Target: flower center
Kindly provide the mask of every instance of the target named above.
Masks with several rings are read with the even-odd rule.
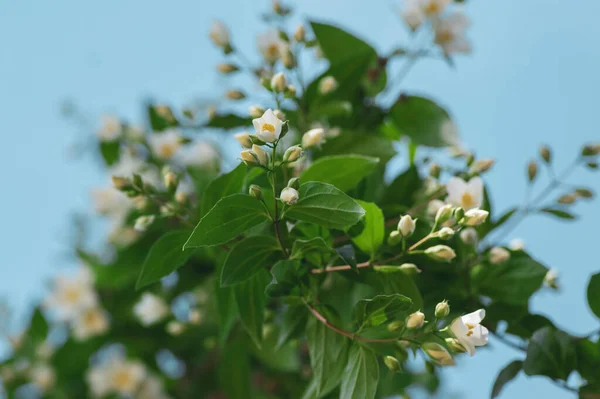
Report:
[[[80,297],[80,292],[77,288],[71,287],[73,288],[67,288],[65,291],[64,296],[65,294],[65,299],[69,302],[75,303],[79,301]]]
[[[436,33],[436,42],[440,44],[448,43],[452,41],[454,39],[454,35],[452,31],[448,29],[442,29],[437,32]]]
[[[436,2],[435,1],[431,1],[425,6],[424,11],[427,14],[436,14],[440,13],[441,9],[440,5]]]
[[[267,51],[266,51],[269,57],[277,57],[279,52],[279,48],[278,48],[277,44],[271,44],[267,46]]]
[[[117,372],[114,378],[114,385],[117,389],[118,390],[125,390],[129,387],[131,383],[131,379],[130,374],[126,371],[121,371]]]
[[[161,157],[166,158],[171,158],[175,153],[175,148],[176,147],[171,144],[161,144],[159,148],[159,153]]]
[[[468,329],[468,331],[466,335],[468,336],[466,337],[469,337],[473,335],[473,330],[475,326],[471,324],[467,323],[465,324]]]
[[[264,131],[268,131],[272,133],[276,132],[275,131],[275,127],[271,124],[267,123],[264,123],[262,126],[261,130]]]
[[[462,207],[466,210],[467,210],[474,207],[475,203],[473,196],[470,193],[466,192],[461,196]]]

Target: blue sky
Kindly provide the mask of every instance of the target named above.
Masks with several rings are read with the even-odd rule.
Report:
[[[142,100],[150,97],[179,106],[200,96],[217,97],[228,85],[214,73],[214,65],[221,57],[205,37],[211,21],[216,18],[226,21],[239,48],[255,49],[254,35],[263,29],[257,14],[268,6],[268,1],[179,1],[165,2],[136,0],[91,2],[59,0],[49,2],[23,0],[0,3],[0,114],[2,123],[0,168],[3,172],[1,248],[0,294],[22,312],[40,293],[44,280],[69,264],[64,259],[71,212],[89,210],[89,189],[107,179],[89,157],[77,162],[67,158],[67,149],[90,133],[76,129],[59,115],[59,103],[68,98],[89,114],[91,120],[104,112],[116,112],[133,120],[140,118]],[[404,90],[428,94],[449,107],[459,127],[463,142],[483,157],[494,157],[499,162],[487,178],[497,207],[502,210],[523,197],[525,164],[542,142],[553,146],[558,167],[570,161],[583,142],[600,139],[597,129],[597,90],[600,85],[600,53],[598,49],[600,2],[593,0],[470,1],[466,10],[474,22],[469,34],[476,50],[472,56],[459,58],[455,71],[436,61],[421,62],[404,81]],[[573,333],[585,333],[599,327],[585,303],[585,285],[590,274],[600,269],[597,253],[598,204],[577,205],[576,210],[582,217],[577,224],[564,224],[537,217],[527,221],[515,233],[541,261],[562,271],[560,295],[544,292],[533,298],[533,310],[552,315],[560,326]],[[323,20],[332,19],[386,51],[407,38],[395,12],[399,1],[300,0],[297,17],[312,17]],[[458,367],[446,373],[448,386],[462,398],[477,399],[488,396],[496,372],[519,354],[492,340],[490,349],[460,362]],[[526,379],[521,377],[504,391],[503,398],[550,397],[559,399],[572,397],[540,378]],[[573,176],[573,181],[600,189],[598,176],[583,171]]]

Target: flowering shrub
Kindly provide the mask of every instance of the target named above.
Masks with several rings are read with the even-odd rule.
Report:
[[[264,99],[245,114],[211,111],[205,120],[195,109],[174,110],[166,105],[150,104],[145,128],[106,116],[98,133],[98,151],[112,178],[111,184],[93,191],[94,208],[111,222],[107,247],[94,253],[81,238],[74,249],[81,265],[75,273],[56,277],[45,301],[35,309],[29,327],[19,336],[12,336],[12,355],[0,364],[1,381],[9,397],[81,398],[368,398],[404,395],[413,386],[436,392],[441,381],[436,369],[467,361],[493,339],[522,351],[522,355],[499,372],[490,396],[497,396],[504,385],[519,374],[548,376],[550,382],[590,399],[600,396],[600,345],[597,332],[576,337],[558,329],[550,319],[529,311],[529,299],[540,289],[559,289],[557,273],[536,260],[518,240],[505,245],[507,236],[527,215],[540,214],[571,220],[570,205],[593,196],[590,189],[564,184],[574,167],[597,168],[600,144],[586,144],[563,174],[555,173],[550,149],[544,146],[527,168],[530,193],[525,204],[501,213],[494,209],[484,175],[494,164],[459,147],[458,131],[448,111],[429,98],[402,92],[391,105],[381,100],[421,57],[435,57],[452,64],[454,55],[470,52],[467,17],[449,0],[408,0],[401,14],[414,39],[409,46],[396,48],[387,55],[378,54],[371,45],[336,26],[313,21],[290,31],[285,28],[290,9],[276,1],[264,20],[276,27],[259,37],[260,65],[252,65],[232,41],[226,26],[218,21],[211,27],[210,38],[228,59],[217,67],[221,74],[247,73],[260,84],[251,91],[229,90],[225,96],[233,102],[258,96]],[[210,129],[234,134],[242,149],[234,165],[224,162],[226,154],[197,134]],[[590,309],[600,318],[600,273],[591,278],[587,292]],[[314,53],[328,62],[327,70],[308,79],[301,65]],[[536,187],[540,164],[548,169],[551,182],[544,188]],[[408,166],[399,173],[388,165],[398,150]],[[400,61],[405,65],[396,79],[388,79],[388,63]],[[582,377],[580,385],[566,384],[574,371]]]

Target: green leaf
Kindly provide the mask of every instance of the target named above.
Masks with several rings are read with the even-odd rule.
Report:
[[[318,267],[329,261],[335,252],[325,241],[321,236],[306,240],[297,240],[293,243],[291,258],[294,259],[304,259],[310,263]]]
[[[322,153],[328,155],[337,155],[346,156],[346,154],[353,154],[379,158],[380,164],[386,162],[396,154],[392,141],[385,137],[365,132],[360,133],[345,130],[337,137],[332,139],[328,139],[322,147]]]
[[[346,244],[345,246],[339,247],[335,249],[338,255],[346,264],[350,265],[353,269],[357,269],[357,263],[355,254],[355,250],[351,244]]]
[[[587,298],[588,304],[593,313],[600,319],[600,272],[591,276],[590,280],[587,287]]]
[[[223,115],[217,115],[213,116],[205,126],[213,128],[218,128],[228,130],[240,127],[245,127],[251,125],[252,119],[247,117],[243,117],[233,114],[227,114]]]
[[[248,353],[248,346],[245,339],[237,339],[231,341],[224,347],[218,362],[219,366],[219,380],[220,386],[229,399],[247,399],[252,390],[251,379],[250,357]]]
[[[206,189],[203,196],[201,208],[203,214],[207,212],[223,197],[241,192],[244,186],[247,168],[242,162],[237,167],[228,173],[223,174],[212,181]]]
[[[104,161],[107,166],[113,165],[119,160],[120,154],[120,143],[117,139],[113,141],[102,141],[100,144],[100,151]],[[129,176],[122,176],[125,177],[131,177]]]
[[[317,396],[323,396],[335,388],[339,383],[343,373],[348,353],[348,340],[344,337],[331,330],[319,321],[313,318],[307,327],[307,341],[309,349],[311,366],[315,383],[317,385],[315,389]]]
[[[315,35],[321,49],[326,57],[332,65],[337,65],[344,64],[349,59],[361,56],[366,56],[369,58],[376,58],[377,54],[373,47],[345,31],[335,26],[315,22],[311,22],[312,29]]]
[[[228,336],[238,316],[238,310],[234,295],[234,287],[221,287],[218,279],[215,279],[215,292],[216,308],[218,313],[219,331],[219,341],[221,346],[225,345]]]
[[[367,327],[373,327],[396,320],[404,320],[409,314],[409,310],[412,306],[412,302],[408,297],[398,294],[390,295],[378,295],[373,298],[360,300],[354,307],[354,322],[362,328]]]
[[[523,361],[519,360],[515,360],[510,363],[502,369],[496,378],[492,389],[491,398],[493,399],[497,397],[500,393],[504,386],[515,378],[522,369],[523,365]]]
[[[285,216],[290,218],[314,223],[329,228],[333,228],[341,230],[357,223],[365,213],[358,203],[337,188],[329,184],[317,182],[309,182],[301,185],[299,190],[300,198],[298,202],[285,210]]]
[[[576,360],[573,342],[571,337],[565,332],[548,327],[544,327],[534,333],[529,342],[527,350],[527,355],[523,367],[526,374],[530,376],[537,375],[543,375],[555,379],[567,380],[571,372],[575,367]]]
[[[270,218],[261,202],[250,196],[245,194],[233,194],[219,200],[211,210],[203,217],[195,228],[187,241],[184,245],[184,249],[196,247],[213,246],[225,243],[245,232],[252,227],[266,221]]]
[[[508,304],[519,304],[526,303],[533,293],[538,290],[541,286],[548,269],[525,254],[518,254],[513,252],[510,259],[503,263],[495,265],[491,264],[481,264],[476,266],[472,271],[473,286],[478,293]]]
[[[308,320],[308,312],[305,306],[301,305],[297,306],[290,306],[285,310],[283,318],[278,342],[277,346],[282,346],[290,340],[302,336]]]
[[[366,211],[364,218],[364,227],[360,233],[356,236],[352,237],[352,241],[363,251],[372,255],[376,254],[379,248],[384,243],[385,226],[385,222],[383,213],[377,205],[373,203],[361,201],[357,201],[362,208]]]
[[[349,399],[371,399],[375,397],[379,380],[379,366],[376,355],[368,349],[363,347],[358,344],[355,344],[351,347],[346,368],[342,379],[340,391],[340,398]]]
[[[447,111],[432,101],[426,98],[418,96],[411,96],[402,94],[390,110],[390,115],[394,123],[399,130],[417,144],[430,147],[442,147],[454,145],[458,144],[458,139],[456,128]]]
[[[28,332],[28,338],[32,340],[35,343],[39,343],[45,340],[48,334],[49,326],[43,314],[39,308],[38,308],[33,312]]]
[[[189,237],[190,232],[187,230],[169,232],[160,237],[152,246],[145,260],[136,283],[136,291],[163,278],[185,264],[190,257],[195,251],[190,249],[182,250],[183,245]]]
[[[362,156],[362,155],[340,155],[324,157],[319,159],[309,166],[302,174],[300,178],[302,182],[316,181],[331,184],[343,191],[347,191],[356,186],[362,179],[370,174],[375,168],[379,162],[378,158]]]
[[[298,260],[279,260],[271,269],[272,280],[267,287],[265,291],[268,296],[273,297],[287,296],[295,294],[299,294],[297,290],[295,290],[299,283],[301,262]]]
[[[409,310],[411,313],[424,308],[423,298],[418,288],[415,284],[412,278],[404,273],[386,273],[376,272],[379,282],[382,286],[384,293],[389,295],[396,294],[400,294],[411,299],[412,305]]]
[[[281,251],[278,241],[272,236],[251,236],[237,243],[229,253],[224,263],[220,278],[222,286],[228,286],[241,283],[254,275],[262,269],[267,269],[279,258]]]
[[[156,132],[160,132],[165,130],[171,128],[179,126],[179,123],[175,117],[170,107],[162,105],[150,105],[148,108],[148,115],[150,123],[152,130]]]
[[[262,340],[265,304],[266,303],[265,290],[270,281],[269,273],[265,270],[261,270],[247,281],[234,286],[234,294],[242,324],[258,348],[260,348]]]
[[[543,213],[551,215],[564,220],[574,220],[578,217],[577,216],[567,211],[560,209],[546,208],[544,208],[539,210],[540,213]]]
[[[415,166],[411,166],[393,180],[386,189],[382,203],[388,205],[401,206],[405,209],[410,207],[414,204],[416,196],[423,184],[417,169]]]

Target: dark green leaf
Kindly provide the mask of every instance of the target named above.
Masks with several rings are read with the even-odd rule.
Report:
[[[332,185],[318,182],[309,182],[301,185],[299,190],[300,198],[296,204],[291,206],[285,211],[285,215],[293,219],[306,221],[318,224],[325,227],[342,230],[357,223],[365,213],[358,203],[338,189]]]
[[[309,166],[302,174],[300,178],[302,182],[317,181],[331,184],[343,191],[347,191],[355,186],[366,176],[372,172],[379,162],[379,158],[368,157],[360,155],[339,155],[324,157],[319,159]]]
[[[106,165],[110,166],[114,164],[119,160],[120,154],[120,144],[118,140],[113,141],[102,141],[100,144],[100,151]],[[129,176],[121,176],[124,177],[131,177]]]
[[[237,167],[228,173],[221,175],[211,182],[204,193],[202,200],[202,210],[203,214],[207,212],[223,197],[241,192],[244,186],[247,168],[242,162]]]
[[[221,388],[227,395],[227,399],[247,399],[252,390],[250,376],[251,378],[250,358],[248,352],[248,346],[244,339],[236,339],[228,343],[223,349],[219,363],[219,380]]]
[[[333,252],[333,249],[327,244],[323,238],[319,237],[315,237],[315,238],[307,240],[296,240],[293,245],[292,250],[291,258],[296,259],[300,259],[311,253],[330,254]]]
[[[373,47],[345,31],[335,26],[315,22],[311,22],[312,28],[321,49],[326,57],[332,65],[338,65],[346,63],[351,58],[355,58],[361,56],[366,56],[373,59],[377,57],[377,54]]]
[[[339,155],[344,156],[347,154],[356,154],[371,157],[379,158],[381,163],[386,162],[393,157],[396,153],[393,146],[393,142],[387,138],[382,136],[364,132],[363,134],[345,130],[338,137],[328,140],[322,147],[322,153],[328,155]]]
[[[600,319],[600,272],[591,276],[590,280],[587,287],[587,298],[588,304],[593,313]]]
[[[364,218],[364,227],[358,236],[352,236],[352,241],[364,252],[375,255],[384,241],[385,227],[385,222],[383,213],[377,205],[373,203],[361,201],[357,201],[362,208],[366,211]]]
[[[33,313],[28,332],[28,338],[32,340],[35,343],[40,343],[45,340],[48,334],[49,328],[48,324],[43,314],[38,307]]]
[[[567,211],[560,209],[547,208],[543,208],[538,212],[544,213],[566,220],[574,220],[578,217],[577,216]]]
[[[301,264],[300,260],[280,260],[271,268],[272,280],[267,287],[265,293],[271,297],[290,296],[288,295],[298,294],[298,290],[295,290],[299,284],[300,275],[301,273],[299,269]]]
[[[407,169],[392,181],[392,182],[386,189],[382,203],[388,205],[401,206],[405,209],[412,206],[415,201],[416,195],[421,188],[423,183],[416,167],[412,166]]]
[[[342,379],[340,391],[340,398],[349,399],[371,399],[375,397],[379,380],[379,366],[376,355],[370,350],[355,343],[351,348],[346,368]]]
[[[357,263],[355,254],[355,250],[351,244],[347,244],[343,246],[335,249],[341,259],[347,264],[351,266],[354,269],[358,268],[357,267]]]
[[[404,273],[377,273],[377,275],[379,282],[382,286],[384,293],[389,295],[396,294],[400,294],[411,299],[413,304],[410,308],[410,313],[424,308],[423,299],[419,290],[415,284],[412,278]]]
[[[572,338],[565,332],[549,327],[544,327],[534,333],[529,343],[527,350],[527,356],[523,365],[523,369],[527,375],[543,375],[555,379],[567,380],[570,373],[575,367],[575,352]]]
[[[396,320],[404,320],[409,314],[409,310],[412,306],[412,302],[408,297],[398,294],[393,294],[389,295],[378,295],[373,298],[360,300],[354,307],[354,322],[362,328],[376,326]]]
[[[233,194],[219,200],[215,205],[200,221],[183,247],[188,248],[208,246],[213,246],[225,243],[245,232],[252,227],[267,221],[269,217],[266,210],[260,201],[248,195],[242,194]]]
[[[173,231],[165,234],[158,239],[150,249],[143,265],[136,284],[136,289],[140,289],[161,279],[185,264],[190,257],[195,251],[191,249],[182,250],[183,246],[191,233],[187,230]]]
[[[304,305],[300,305],[298,306],[290,306],[285,310],[283,318],[278,342],[277,346],[282,346],[290,340],[301,336],[305,329],[308,318],[308,311]]]
[[[244,127],[248,126],[252,124],[252,119],[247,117],[242,117],[237,115],[231,114],[224,115],[217,115],[213,116],[210,121],[204,126],[214,128],[219,128],[227,130],[236,128],[240,127]]]
[[[271,280],[269,274],[266,270],[261,270],[247,281],[234,286],[234,294],[242,324],[247,331],[257,347],[261,346],[263,331],[264,313],[266,300],[265,293],[265,289]]]
[[[171,128],[179,126],[179,123],[175,117],[170,107],[162,105],[152,105],[148,107],[148,113],[150,124],[153,131],[159,132]]]
[[[224,345],[238,315],[238,310],[234,295],[234,287],[221,287],[218,279],[215,279],[215,294],[216,306],[218,314],[219,328],[219,340],[222,346]]]
[[[411,140],[418,144],[431,147],[443,147],[457,144],[458,140],[456,128],[447,111],[432,101],[426,98],[417,96],[410,96],[402,94],[390,110],[390,115],[397,128],[404,134],[411,138]]]
[[[229,253],[224,263],[221,275],[221,286],[227,286],[237,284],[242,282],[250,278],[262,269],[267,269],[280,258],[281,248],[277,240],[272,236],[251,236],[236,244]]]
[[[496,398],[500,393],[504,386],[515,378],[522,369],[523,365],[523,361],[519,360],[515,360],[510,363],[505,367],[501,370],[496,379],[493,386],[491,396],[492,399]]]

